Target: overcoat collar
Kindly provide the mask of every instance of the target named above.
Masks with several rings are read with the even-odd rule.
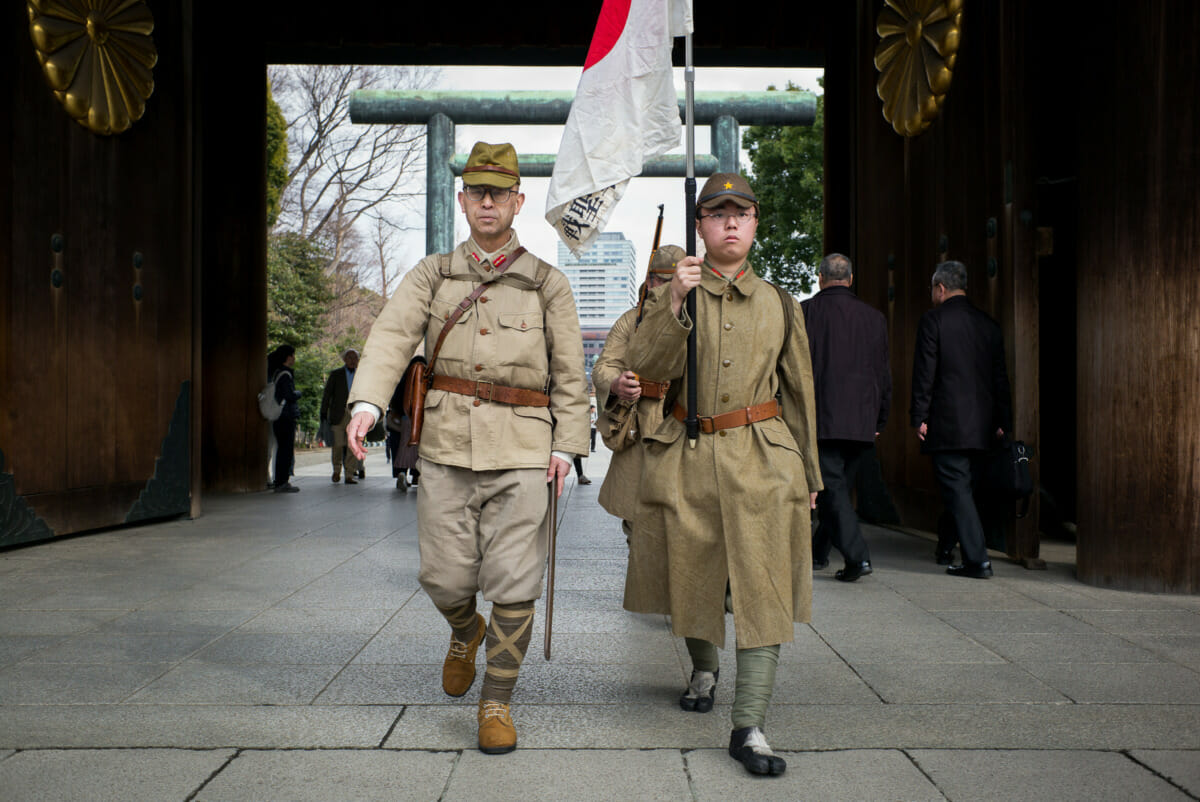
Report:
[[[745,269],[741,276],[734,281],[730,281],[717,272],[706,258],[704,262],[704,268],[701,273],[702,278],[700,286],[713,295],[719,295],[727,291],[731,287],[737,290],[744,296],[750,297],[756,288],[765,282],[756,274],[748,259],[738,270]]]

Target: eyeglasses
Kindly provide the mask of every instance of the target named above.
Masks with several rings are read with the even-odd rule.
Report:
[[[733,213],[720,211],[705,215],[700,215],[699,219],[712,219],[719,224],[730,218],[736,219],[740,223],[745,223],[752,219],[757,219],[757,214],[748,210],[741,210]]]
[[[486,194],[490,194],[494,203],[499,204],[507,203],[513,195],[517,194],[519,190],[516,188],[502,188],[486,186],[474,186],[464,185],[463,190],[466,196],[475,202],[481,202]]]

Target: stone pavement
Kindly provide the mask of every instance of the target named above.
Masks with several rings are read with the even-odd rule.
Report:
[[[513,704],[521,748],[509,756],[488,757],[475,750],[474,693],[455,701],[439,691],[447,628],[417,585],[415,494],[396,491],[379,452],[368,457],[368,478],[357,487],[330,484],[326,452],[303,458],[296,494],[206,498],[203,517],[105,532],[0,553],[0,800],[649,800],[809,799],[820,800],[1160,800],[1200,798],[1200,598],[1104,591],[1073,579],[1070,548],[1048,547],[1049,571],[1030,571],[1001,561],[989,582],[947,577],[932,561],[932,543],[916,534],[870,527],[875,574],[849,586],[833,580],[832,567],[815,577],[813,624],[796,626],[796,641],[784,647],[766,733],[790,765],[782,778],[751,778],[726,753],[733,664],[725,652],[717,708],[707,716],[682,712],[675,702],[689,671],[686,652],[663,618],[625,613],[620,606],[626,548],[618,525],[595,502],[608,455],[602,450],[589,461],[590,486],[569,485],[562,501],[553,660],[542,658],[542,610]]]

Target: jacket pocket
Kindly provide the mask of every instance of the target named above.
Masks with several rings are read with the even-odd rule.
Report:
[[[767,441],[773,445],[790,451],[800,456],[799,448],[786,424],[778,419],[773,419],[758,424],[760,430]]]
[[[439,407],[443,402],[449,391],[444,390],[430,389],[426,395],[423,406],[427,410]]]
[[[536,419],[544,422],[548,425],[553,425],[553,420],[549,409],[545,407],[517,406],[510,407],[516,416],[524,418]]]
[[[527,311],[527,312],[503,314],[498,316],[498,322],[501,327],[518,332],[533,331],[540,331],[544,326],[541,311]]]
[[[432,302],[430,308],[431,327],[440,332],[445,323],[455,311],[458,305],[458,301],[446,301],[436,297]],[[473,307],[468,307],[456,321],[456,325],[464,325],[473,315]]]

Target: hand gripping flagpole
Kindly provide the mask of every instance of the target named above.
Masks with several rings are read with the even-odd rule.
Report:
[[[695,76],[693,63],[692,34],[688,32],[685,39],[685,85],[686,99],[685,130],[686,154],[685,213],[686,250],[689,256],[696,255],[695,199],[696,189],[694,139],[694,90]],[[685,308],[692,327],[687,338],[687,416],[685,420],[686,432],[690,448],[695,449],[700,429],[697,414],[697,346],[696,287],[686,295]]]

